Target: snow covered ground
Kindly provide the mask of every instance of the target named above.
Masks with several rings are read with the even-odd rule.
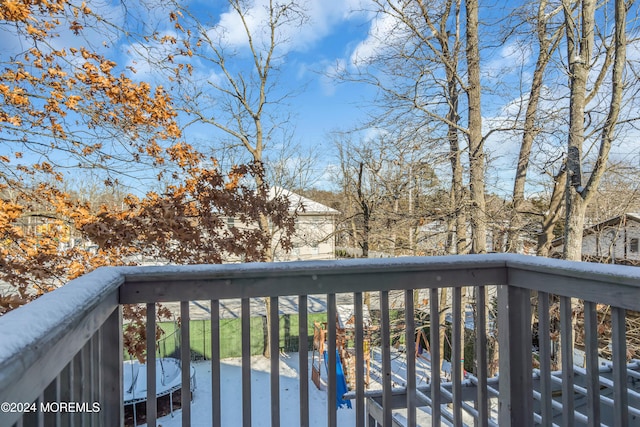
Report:
[[[242,426],[242,397],[241,358],[223,359],[221,367],[222,407],[222,426]],[[280,414],[282,426],[290,426],[299,425],[299,407],[298,354],[292,353],[280,358]],[[269,377],[270,361],[262,356],[254,356],[252,360],[252,425],[258,427],[271,425],[270,375]],[[211,366],[209,361],[194,363],[196,371],[196,389],[194,393],[191,410],[192,427],[208,427],[212,426],[211,415]],[[327,393],[317,389],[311,381],[309,385],[310,413],[310,426],[327,426]],[[355,410],[344,408],[337,411],[338,426],[355,426]],[[177,410],[172,414],[158,419],[158,425],[164,427],[181,427],[181,411]]]
[[[222,425],[226,427],[242,426],[242,395],[241,358],[223,359],[221,366],[222,404]],[[299,406],[298,353],[280,355],[280,414],[282,427],[299,425]],[[254,356],[252,360],[252,425],[258,427],[271,425],[270,372],[270,361],[262,356]],[[194,363],[196,374],[196,386],[191,407],[193,427],[211,427],[211,366],[209,361]],[[318,390],[309,379],[309,398],[310,426],[323,427],[327,425],[327,396],[326,389]],[[405,354],[392,350],[392,387],[401,387],[405,385],[406,366]],[[381,389],[380,374],[381,352],[377,348],[373,351],[371,365],[371,389]],[[337,425],[347,427],[355,425],[355,409],[342,408],[337,410]],[[422,386],[427,384],[429,365],[420,357],[416,362],[417,385]],[[181,427],[181,411],[177,410],[172,414],[158,419],[158,427]],[[432,425],[428,409],[423,407],[417,409],[417,420],[419,425]],[[401,422],[406,414],[404,410],[399,410],[394,417]],[[326,379],[326,372],[323,366],[322,375]],[[311,358],[306,369],[311,366]],[[443,425],[448,425],[443,419]]]

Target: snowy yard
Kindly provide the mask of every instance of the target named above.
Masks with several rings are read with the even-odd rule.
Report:
[[[222,426],[242,426],[241,358],[223,359],[221,366],[222,404]],[[281,425],[286,426],[299,425],[299,412],[298,353],[291,353],[280,356],[280,409]],[[252,426],[270,426],[270,378],[269,374],[270,364],[269,360],[261,356],[253,356],[252,361]],[[194,362],[196,373],[196,384],[192,404],[192,427],[211,427],[211,362]],[[319,390],[309,381],[309,398],[310,426],[323,427],[327,425],[327,394],[325,390]],[[403,354],[395,352],[392,356],[393,387],[404,386],[405,361]],[[355,409],[342,408],[337,410],[338,426],[355,426]],[[181,410],[176,410],[173,415],[158,418],[158,426],[167,427],[181,427]],[[374,351],[372,359],[372,389],[382,388],[378,378],[380,355],[379,351]],[[425,363],[419,360],[416,363],[418,375],[418,386],[426,384]],[[418,408],[418,420],[426,423],[430,419],[426,413]],[[326,378],[326,372],[323,365],[322,374]]]
[[[242,426],[242,417],[241,358],[224,359],[221,364],[222,410],[222,426]],[[280,409],[281,425],[286,426],[299,425],[298,353],[292,353],[280,358]],[[271,426],[270,382],[270,361],[262,356],[253,356],[252,361],[252,426]],[[196,389],[193,396],[192,407],[192,427],[211,427],[211,364],[207,361],[194,363],[196,371]],[[327,392],[318,390],[310,381],[309,385],[310,415],[310,426],[326,426],[327,402]],[[337,418],[340,426],[355,426],[355,411],[351,409],[338,409]],[[158,419],[158,426],[167,427],[181,427],[181,411],[177,410],[172,414]]]

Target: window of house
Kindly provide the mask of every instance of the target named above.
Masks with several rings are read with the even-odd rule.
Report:
[[[630,252],[633,253],[638,253],[639,251],[639,239],[637,238],[632,238],[630,241]]]
[[[234,218],[232,217],[228,217],[227,220],[227,226],[230,227],[234,227],[235,223]]]

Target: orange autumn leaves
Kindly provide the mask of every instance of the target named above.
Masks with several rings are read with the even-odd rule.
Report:
[[[157,141],[175,139],[181,134],[169,97],[161,86],[153,87],[145,82],[134,81],[123,72],[118,72],[117,63],[86,47],[80,22],[104,22],[86,4],[76,5],[64,0],[41,2],[6,0],[0,2],[0,28],[9,30],[22,47],[19,52],[3,53],[0,57],[0,139],[7,141],[30,143],[41,143],[43,139],[53,139],[53,148],[62,147],[71,154],[82,156],[86,143],[76,133],[93,133],[94,139],[105,135],[97,129],[108,129],[131,146],[137,153],[157,156],[159,151],[148,148],[157,146]],[[70,28],[78,37],[65,36],[63,48],[57,40]]]
[[[284,231],[280,246],[290,249],[294,222],[289,214],[287,199],[268,199],[266,188],[253,189],[248,182],[263,182],[263,172],[260,164],[236,166],[224,174],[215,160],[206,158],[181,138],[181,132],[171,99],[162,87],[135,80],[128,76],[129,71],[107,57],[107,42],[97,51],[88,47],[83,33],[91,30],[96,33],[99,25],[114,29],[84,3],[79,5],[63,0],[0,0],[0,29],[21,47],[14,52],[0,52],[0,237],[0,281],[10,284],[14,292],[0,293],[0,315],[100,266],[136,264],[141,258],[174,263],[218,263],[228,259],[251,261],[264,259],[272,238],[255,224],[262,215],[271,218],[271,226]],[[141,197],[129,196],[105,204],[86,199],[66,189],[64,167],[71,167],[73,162],[56,162],[61,156],[87,168],[103,168],[116,158],[121,170],[109,169],[105,176],[105,186],[114,186],[120,174],[126,175],[130,166],[149,165],[161,179],[172,182],[161,191]],[[145,306],[125,306],[125,345],[131,354],[143,356]],[[228,217],[237,218],[239,227],[228,227]],[[190,65],[178,64],[179,69],[191,70]],[[166,309],[160,309],[160,315],[168,316]],[[189,50],[177,54],[191,55]]]
[[[0,19],[2,20],[18,22],[25,22],[32,18],[32,12],[27,2],[22,1],[8,0],[3,0],[0,4]]]
[[[65,1],[0,0],[0,29],[20,43],[20,50],[0,53],[0,178],[0,279],[14,286],[18,293],[13,297],[0,295],[0,314],[99,266],[128,264],[144,256],[175,263],[221,262],[229,257],[246,260],[262,260],[270,243],[270,237],[253,225],[262,214],[273,218],[273,227],[292,231],[294,221],[288,214],[286,200],[268,200],[265,188],[254,189],[247,186],[263,173],[259,164],[239,166],[224,174],[214,160],[205,158],[189,144],[180,140],[181,133],[171,99],[163,88],[129,78],[126,69],[105,56],[109,46],[101,46],[101,53],[89,48],[83,35],[90,25],[109,25],[84,3],[78,4]],[[104,185],[113,185],[119,171],[126,175],[129,165],[157,167],[158,178],[173,182],[163,190],[140,197],[131,196],[112,204],[89,203],[64,188],[64,174],[55,154],[74,159],[79,164],[102,168],[117,156],[111,151],[118,144],[118,160],[122,170],[109,170]],[[227,228],[227,217],[234,217],[247,226]],[[91,250],[81,244],[93,243]]]
[[[102,265],[117,264],[118,260],[114,255],[100,251],[93,253],[80,248],[71,247],[70,241],[73,237],[72,230],[74,219],[88,214],[86,206],[72,201],[68,195],[60,192],[48,184],[40,184],[27,191],[23,189],[19,192],[8,191],[5,187],[0,200],[0,280],[9,284],[14,291],[0,297],[0,314],[12,309],[62,285],[67,281]]]
[[[126,197],[124,210],[117,212],[102,208],[91,221],[84,222],[79,229],[105,250],[127,247],[136,254],[180,264],[220,263],[226,260],[262,261],[271,243],[271,237],[256,226],[261,213],[273,219],[273,226],[286,232],[281,243],[286,249],[291,247],[289,236],[293,233],[294,219],[288,213],[288,201],[283,198],[269,199],[265,190],[256,191],[242,183],[240,177],[255,176],[263,173],[259,165],[246,165],[237,167],[225,177],[215,168],[189,167],[187,177],[179,183],[166,188],[164,194],[151,193],[142,199],[132,196]],[[227,218],[238,219],[238,227],[227,227]]]
[[[129,195],[122,202],[95,206],[88,202],[81,202],[70,194],[60,191],[51,184],[40,184],[12,200],[8,197],[0,198],[0,279],[14,286],[21,298],[27,301],[68,281],[100,266],[136,263],[142,257],[152,260],[182,264],[220,263],[229,260],[261,261],[272,243],[270,235],[260,230],[256,225],[261,214],[271,218],[273,227],[283,230],[284,234],[279,244],[285,248],[291,248],[290,236],[293,232],[294,218],[288,214],[288,201],[284,198],[269,199],[265,188],[256,190],[245,184],[263,172],[259,165],[242,165],[223,176],[215,167],[190,166],[182,170],[183,179],[167,187],[162,194],[152,192],[141,198]],[[237,219],[236,227],[228,227],[227,217]],[[90,242],[93,246],[91,250],[81,244]],[[0,313],[14,306],[5,304]]]

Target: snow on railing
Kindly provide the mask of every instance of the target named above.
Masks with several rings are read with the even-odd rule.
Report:
[[[76,280],[26,306],[0,317],[0,403],[13,405],[0,410],[0,425],[66,425],[73,419],[76,425],[123,425],[121,304],[147,304],[147,354],[155,354],[155,308],[157,302],[180,302],[181,342],[189,342],[190,301],[207,301],[211,316],[211,378],[197,381],[211,381],[211,425],[222,425],[224,410],[221,382],[220,336],[221,300],[239,299],[242,345],[242,424],[248,426],[257,421],[252,406],[250,304],[253,298],[266,298],[272,310],[267,314],[271,337],[279,336],[279,307],[295,298],[299,317],[299,425],[310,426],[309,391],[308,352],[308,301],[323,294],[327,313],[326,332],[328,360],[326,425],[337,425],[338,357],[351,357],[355,379],[355,389],[345,395],[353,400],[355,425],[365,425],[366,417],[383,425],[425,423],[440,424],[517,425],[582,423],[582,419],[624,426],[636,417],[638,392],[627,378],[636,372],[627,370],[626,310],[640,311],[640,275],[634,267],[579,263],[506,254],[255,264],[104,268]],[[416,324],[415,311],[423,311],[428,319],[448,319],[438,328],[429,328],[430,360],[463,360],[471,351],[463,348],[465,328],[472,327],[475,338],[473,372],[464,372],[462,363],[451,363],[450,377],[443,377],[439,363],[423,374],[429,377],[428,385],[419,385],[414,348],[417,327],[432,323]],[[379,389],[365,389],[365,340],[371,340],[363,322],[363,301],[374,300],[369,309],[378,318],[376,344],[379,350]],[[578,374],[571,368],[552,373],[551,359],[561,354],[563,366],[573,366],[573,326],[576,298],[585,299],[583,324],[586,367]],[[280,410],[280,360],[278,339],[270,339],[271,425],[285,424]],[[353,306],[351,352],[341,354],[335,350],[346,342],[338,323],[337,303],[347,298]],[[155,363],[147,363],[147,425],[157,425]],[[610,375],[603,380],[598,354],[605,322],[610,322]],[[182,345],[180,354],[183,390],[190,390],[191,357],[189,345]],[[189,426],[192,419],[190,393],[182,393],[182,425]],[[537,348],[532,351],[532,305],[538,307]],[[497,323],[498,377],[490,374]],[[403,360],[404,381],[394,380],[397,360]],[[391,317],[404,313],[399,337]],[[404,353],[399,353],[390,344],[404,341]],[[497,318],[481,307],[497,308]],[[558,339],[544,339],[559,329]],[[470,323],[468,307],[476,307]],[[442,299],[442,289],[451,290],[447,297]],[[474,295],[473,302],[462,294]]]

